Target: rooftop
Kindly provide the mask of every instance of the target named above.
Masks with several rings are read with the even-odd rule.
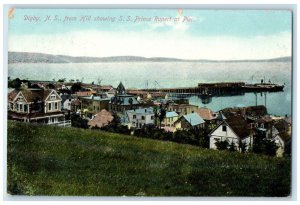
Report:
[[[201,124],[205,122],[202,117],[201,117],[196,113],[192,113],[182,116],[193,126],[195,126]]]
[[[166,115],[167,118],[171,117],[175,117],[179,116],[176,112],[172,111],[173,112],[167,112]]]
[[[147,108],[142,108],[130,110],[127,111],[127,113],[131,113],[142,114],[146,113],[149,114],[153,114],[153,108],[151,107]]]

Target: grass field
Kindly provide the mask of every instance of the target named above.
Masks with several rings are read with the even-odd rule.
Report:
[[[192,146],[173,143],[104,132],[71,128],[61,128],[53,126],[46,126],[12,122],[8,122],[8,154],[7,189],[10,194],[23,195],[68,195],[91,196],[218,196],[288,196],[290,192],[291,177],[290,160],[285,158],[274,158],[252,154],[243,154],[224,151],[216,151]]]

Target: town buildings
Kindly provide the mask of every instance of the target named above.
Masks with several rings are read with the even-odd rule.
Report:
[[[154,112],[152,107],[148,108],[142,108],[130,110],[126,111],[125,119],[125,123],[128,127],[130,129],[139,129],[143,127],[145,125],[153,125],[155,121],[155,119]]]
[[[139,103],[133,95],[130,95],[126,93],[126,90],[123,84],[121,82],[116,89],[115,96],[110,99],[109,106],[109,111],[121,113],[123,113],[127,110],[133,109],[137,109],[139,107]]]

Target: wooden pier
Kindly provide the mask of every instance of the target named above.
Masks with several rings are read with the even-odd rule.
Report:
[[[204,97],[220,96],[241,95],[247,92],[274,92],[283,91],[284,85],[270,84],[265,83],[255,84],[247,84],[244,82],[223,82],[219,83],[199,83],[197,87],[185,87],[171,88],[149,89],[145,89],[135,90],[134,92],[139,93],[137,92],[146,93],[155,93],[157,96],[160,93],[165,93],[181,95],[196,95]]]

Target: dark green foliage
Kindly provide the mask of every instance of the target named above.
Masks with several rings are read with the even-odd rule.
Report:
[[[99,129],[106,131],[117,133],[126,134],[130,134],[130,130],[126,127],[128,126],[121,125],[121,120],[119,116],[115,113],[113,113],[113,117],[114,117],[112,121],[113,122],[111,122],[107,125]],[[95,129],[97,129],[96,127]]]
[[[224,150],[228,149],[229,144],[227,140],[222,140],[224,141],[217,139],[216,140],[215,144],[218,150]]]
[[[9,80],[8,83],[8,87],[11,88],[19,89],[21,87],[22,81],[18,78],[17,78],[13,80]]]
[[[166,109],[168,105],[167,103],[165,107],[161,104],[160,104],[159,108],[155,107],[154,111],[154,115],[156,122],[158,119],[159,123],[159,127],[161,128],[161,124],[162,122],[166,116],[166,111],[167,113]]]
[[[230,143],[229,151],[236,151],[236,147],[233,141]]]
[[[265,154],[271,156],[275,156],[276,154],[276,150],[277,152],[278,147],[274,141],[275,140],[268,139],[264,139],[264,152]]]
[[[60,79],[56,82],[65,82],[66,80],[66,78],[61,78],[63,79]]]
[[[255,153],[259,154],[263,154],[271,156],[275,156],[278,148],[274,140],[268,139],[267,139],[263,133],[259,133],[254,136],[254,139],[252,151]]]
[[[248,153],[242,154],[237,152],[217,151],[201,148],[194,146],[142,138],[131,136],[100,131],[58,127],[43,125],[13,122],[8,121],[7,154],[7,192],[14,195],[40,195],[63,196],[190,196],[274,196],[282,197],[290,195],[291,175],[290,158],[276,158]]]
[[[239,149],[241,153],[245,153],[247,146],[245,142],[242,142],[242,140],[239,140]]]
[[[87,129],[88,127],[88,120],[82,118],[78,115],[76,114],[72,114],[70,118],[71,120],[71,126],[74,127]]]
[[[71,87],[71,91],[73,95],[74,93],[80,91],[82,89],[81,84],[80,82],[76,82],[78,83],[74,83]]]
[[[175,131],[177,132],[171,133],[173,132],[168,132],[162,129],[160,129],[154,125],[146,125],[141,128],[134,131],[134,135],[140,137],[155,139],[170,141],[171,141],[184,144],[189,144],[203,147],[208,148],[209,141],[208,137],[204,135],[204,131],[201,129],[180,130]]]

